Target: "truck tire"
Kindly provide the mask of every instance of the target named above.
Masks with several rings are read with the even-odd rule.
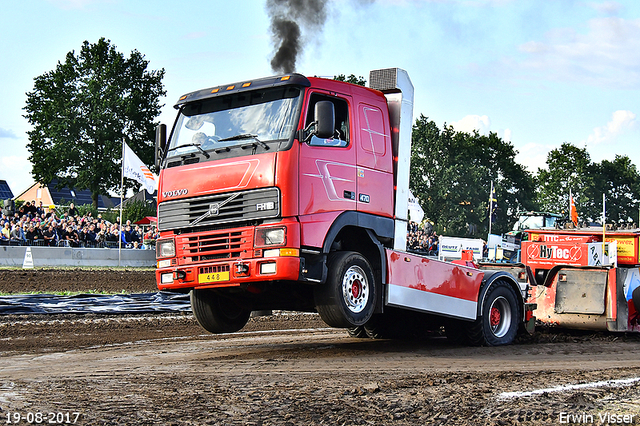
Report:
[[[385,314],[376,314],[371,317],[371,319],[363,326],[365,330],[367,336],[372,339],[389,339],[397,337],[394,329],[393,324],[389,324],[389,315]]]
[[[414,333],[420,324],[411,320],[397,311],[388,310],[382,314],[376,314],[363,326],[367,334],[371,339],[410,339],[415,337]]]
[[[342,328],[351,328],[363,325],[370,319],[374,311],[376,296],[376,287],[372,268],[367,260],[360,253],[347,251],[329,253],[327,260],[328,272],[327,282],[314,288],[314,297],[317,310],[324,322],[333,327]]]
[[[521,308],[517,296],[514,291],[508,283],[502,280],[496,280],[487,291],[482,309],[481,316],[474,322],[470,323],[468,330],[468,336],[470,343],[480,346],[495,346],[512,344],[517,334],[521,317]]]
[[[347,329],[347,332],[350,337],[357,338],[366,338],[368,337],[365,329],[364,326],[359,326],[355,327],[351,327]]]
[[[228,299],[221,298],[214,292],[210,290],[201,290],[193,289],[190,294],[190,300],[193,313],[198,323],[206,330],[212,333],[229,333],[238,331],[244,327],[250,318],[251,311],[242,308]]]

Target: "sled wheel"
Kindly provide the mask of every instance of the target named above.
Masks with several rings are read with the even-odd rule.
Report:
[[[517,300],[517,296],[509,284],[503,281],[499,280],[492,284],[485,297],[481,317],[474,322],[470,324],[468,336],[472,344],[488,346],[495,346],[511,344],[516,337],[521,316],[520,311],[520,305]]]
[[[194,315],[199,324],[206,330],[212,333],[228,333],[238,331],[244,327],[250,318],[251,311],[241,308],[231,300],[222,297],[210,290],[201,290],[193,289],[190,294],[191,307]]]
[[[343,251],[330,253],[327,260],[328,276],[326,283],[315,287],[314,293],[316,308],[321,317],[329,326],[341,328],[349,328],[361,326],[372,316],[375,307],[376,289],[372,269],[369,263],[363,256],[356,252]]]

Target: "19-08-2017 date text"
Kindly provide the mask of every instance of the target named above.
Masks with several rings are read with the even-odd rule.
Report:
[[[80,412],[15,412],[8,411],[3,415],[4,419],[4,424],[76,424],[80,417]]]

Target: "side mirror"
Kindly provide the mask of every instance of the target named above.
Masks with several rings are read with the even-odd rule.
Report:
[[[155,148],[155,159],[154,163],[159,169],[160,163],[163,157],[166,147],[167,140],[166,137],[166,124],[161,124],[156,127]]]
[[[334,137],[335,127],[335,109],[334,104],[330,101],[320,101],[315,104],[314,119],[316,124],[315,135],[322,139],[328,139]]]

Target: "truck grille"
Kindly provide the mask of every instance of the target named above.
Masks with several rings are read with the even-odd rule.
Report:
[[[182,235],[177,238],[177,244],[182,250],[182,256],[192,262],[229,259],[235,259],[243,257],[243,253],[251,252],[253,245],[253,233],[251,228],[246,228],[242,229],[229,231],[221,231],[192,235]]]
[[[280,192],[277,187],[262,189],[228,193],[164,202],[160,203],[158,207],[158,227],[161,231],[189,229],[235,222],[247,221],[277,217],[280,215]]]
[[[217,265],[202,267],[199,268],[198,271],[199,274],[208,274],[225,272],[229,272],[230,271],[230,267],[227,263],[222,265]]]

